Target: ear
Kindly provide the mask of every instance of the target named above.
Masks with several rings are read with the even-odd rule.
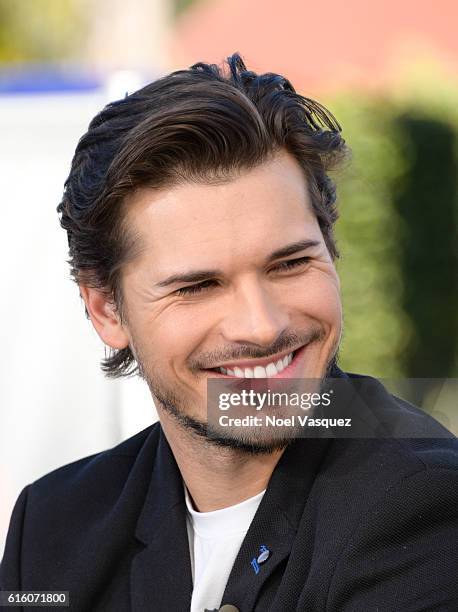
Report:
[[[98,334],[104,343],[114,349],[121,349],[127,347],[129,343],[129,339],[123,326],[120,321],[114,305],[100,290],[93,288],[80,285],[80,292],[93,325]]]

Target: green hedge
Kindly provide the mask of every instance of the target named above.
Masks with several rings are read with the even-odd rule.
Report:
[[[344,312],[344,333],[340,357],[345,370],[368,373],[380,377],[443,377],[458,376],[457,357],[458,270],[457,255],[457,149],[458,121],[454,110],[457,97],[442,95],[442,105],[436,96],[433,105],[415,96],[402,99],[345,93],[326,102],[342,125],[344,136],[353,152],[351,164],[336,175],[340,215],[336,230],[341,257],[337,265],[341,277]]]

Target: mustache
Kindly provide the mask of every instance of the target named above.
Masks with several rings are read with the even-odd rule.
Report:
[[[247,359],[262,359],[275,355],[288,349],[295,350],[301,346],[323,340],[326,334],[323,328],[316,326],[303,333],[289,332],[281,335],[276,341],[268,350],[248,345],[240,345],[236,347],[201,353],[195,358],[190,359],[188,362],[190,369],[196,371],[203,369],[211,369],[219,363],[227,361],[241,361]]]

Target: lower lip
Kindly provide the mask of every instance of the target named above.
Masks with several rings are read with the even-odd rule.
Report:
[[[305,345],[297,350],[290,364],[279,373],[273,376],[265,378],[270,380],[270,379],[301,378],[301,373],[303,370],[303,357],[306,350],[309,345]],[[207,369],[206,372],[217,378],[248,380],[257,380],[253,377],[251,378],[243,377],[237,377],[223,374],[223,373]]]

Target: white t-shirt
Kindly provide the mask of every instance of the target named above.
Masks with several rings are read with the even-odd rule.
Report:
[[[233,565],[247,531],[252,521],[264,494],[265,490],[254,496],[238,504],[218,510],[209,512],[199,512],[194,509],[188,492],[185,486],[185,496],[187,508],[187,527],[190,550],[193,585],[193,590],[191,604],[191,612],[202,612],[206,609],[211,610],[218,609]]]

